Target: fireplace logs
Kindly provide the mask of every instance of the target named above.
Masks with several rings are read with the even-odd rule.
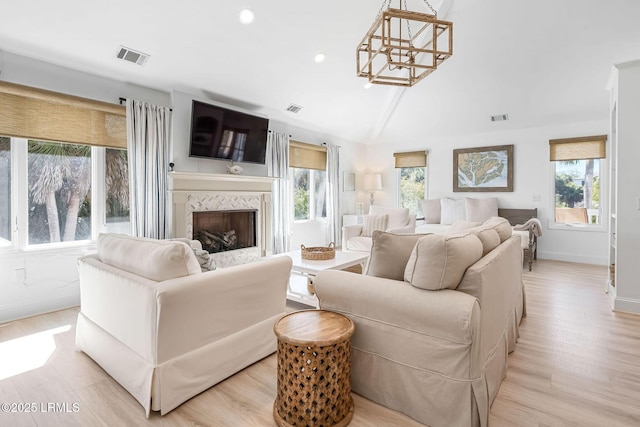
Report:
[[[203,248],[211,253],[226,251],[237,249],[237,238],[235,229],[224,232],[210,232],[206,230],[201,230],[196,237],[202,244]]]

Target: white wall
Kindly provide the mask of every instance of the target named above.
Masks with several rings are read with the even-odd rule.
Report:
[[[618,126],[617,131],[618,135],[617,190],[617,215],[616,252],[617,256],[616,269],[616,284],[614,306],[617,310],[640,313],[640,201],[640,169],[638,162],[640,155],[640,60],[634,62],[618,65],[619,72],[618,81]]]
[[[554,186],[548,144],[549,139],[594,135],[608,133],[608,120],[568,124],[549,127],[533,128],[451,137],[426,137],[419,141],[406,141],[402,143],[385,143],[367,147],[367,164],[369,170],[383,173],[383,192],[376,192],[376,204],[395,207],[397,195],[396,172],[394,166],[393,152],[429,149],[428,168],[428,198],[449,197],[457,198],[468,197],[497,197],[501,208],[538,208],[538,217],[543,223],[543,236],[539,239],[538,257],[542,258],[603,265],[608,263],[608,244],[607,221],[599,231],[585,231],[550,229],[547,224],[553,220]],[[453,149],[507,144],[514,144],[514,191],[489,193],[453,193]],[[607,167],[601,171],[601,191],[608,188]],[[608,201],[604,194],[601,203],[605,210],[603,217],[606,222]],[[540,195],[540,202],[534,201],[535,195]]]
[[[170,105],[170,94],[144,87],[105,78],[40,61],[14,54],[2,52],[3,62],[0,72],[0,79],[10,82],[78,96],[96,100],[118,104],[120,97],[146,101],[154,104],[168,106]]]

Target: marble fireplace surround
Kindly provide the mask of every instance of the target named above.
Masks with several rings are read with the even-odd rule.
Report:
[[[271,199],[272,191],[272,182],[277,178],[221,174],[212,174],[185,172],[169,172],[169,198],[171,209],[171,236],[193,239],[193,212],[235,210],[256,210],[256,247],[247,248],[211,254],[217,266],[222,267],[246,263],[271,254],[271,249],[267,245],[272,239],[271,221],[272,211]]]

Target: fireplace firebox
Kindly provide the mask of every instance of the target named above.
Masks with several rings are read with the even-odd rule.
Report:
[[[204,249],[211,253],[221,252],[252,247],[256,247],[256,226],[257,210],[225,210],[221,211],[211,211],[193,212],[193,238],[200,241]]]

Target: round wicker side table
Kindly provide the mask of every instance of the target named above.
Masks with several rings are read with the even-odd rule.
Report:
[[[274,419],[279,426],[339,427],[348,425],[353,415],[354,405],[351,395],[350,355],[351,349],[350,338],[354,331],[354,324],[350,319],[338,313],[322,310],[305,310],[287,314],[275,323],[274,330],[278,340],[277,361],[277,394],[273,410]]]

